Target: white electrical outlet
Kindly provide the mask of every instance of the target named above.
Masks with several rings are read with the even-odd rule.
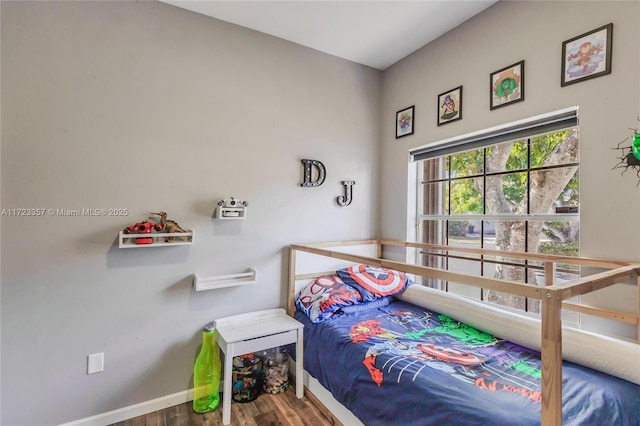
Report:
[[[88,375],[101,372],[104,370],[104,353],[97,353],[88,355],[87,370]]]

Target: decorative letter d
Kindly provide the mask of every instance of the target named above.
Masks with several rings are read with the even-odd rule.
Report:
[[[301,184],[302,187],[313,187],[320,186],[325,180],[326,175],[326,171],[325,167],[322,162],[316,160],[302,159],[301,162],[304,167],[304,180]],[[316,167],[318,171],[318,175],[316,181],[312,181],[312,166]]]

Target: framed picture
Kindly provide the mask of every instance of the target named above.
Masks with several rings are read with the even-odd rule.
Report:
[[[491,110],[524,100],[524,60],[511,65],[490,74],[490,108]]]
[[[438,96],[438,115],[437,124],[438,126],[462,119],[462,92],[463,86],[458,87],[450,90],[439,95]]]
[[[416,106],[412,106],[399,111],[396,114],[396,139],[402,137],[410,135],[414,133],[414,107]]]
[[[604,75],[611,73],[612,32],[613,24],[611,23],[601,27],[563,42],[562,45],[562,63],[561,86],[564,86]]]

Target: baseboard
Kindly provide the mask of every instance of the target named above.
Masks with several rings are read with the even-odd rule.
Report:
[[[57,426],[105,426],[120,422],[144,415],[170,407],[192,401],[194,393],[193,389],[189,389],[181,392],[136,404],[82,419],[77,420]],[[220,390],[224,389],[224,383],[221,379],[219,387]],[[290,368],[291,371],[295,381],[295,368]]]
[[[177,405],[192,401],[194,393],[193,388],[158,398],[89,417],[62,424],[58,426],[106,426],[165,409]],[[335,426],[343,425],[364,426],[351,412],[333,398],[330,392],[320,385],[318,381],[305,372],[304,376],[305,394],[311,402],[322,407],[330,416],[330,420]],[[293,373],[293,382],[297,379],[295,375],[295,368],[290,368],[290,372]],[[221,380],[219,389],[223,390],[223,384]]]
[[[144,402],[86,418],[66,423],[59,426],[106,426],[157,411],[193,400],[193,389],[187,390]]]

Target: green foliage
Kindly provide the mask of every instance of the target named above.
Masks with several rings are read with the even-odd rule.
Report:
[[[526,185],[527,175],[524,171],[519,173],[512,173],[502,176],[503,193],[506,199],[512,203],[517,205],[521,203],[526,194]]]
[[[448,158],[451,166],[451,177],[458,177],[471,176],[483,173],[484,169],[484,156],[483,149],[478,149],[474,150],[453,154]]]
[[[450,196],[451,206],[451,214],[482,214],[483,210],[483,199],[482,195],[478,189],[474,178],[455,180],[451,184],[451,190],[446,195]],[[484,170],[484,154],[483,149],[469,151],[455,154],[448,157],[448,165],[450,163],[451,177],[457,177],[472,176],[482,174]]]
[[[482,194],[474,187],[474,178],[472,178],[455,181],[451,183],[451,214],[482,214],[483,210],[483,199]]]
[[[531,138],[531,167],[534,168],[543,166],[555,148],[563,142],[569,133],[569,130],[553,133]]]
[[[541,242],[538,249],[538,253],[543,254],[555,255],[574,256],[578,256],[579,252],[579,245],[577,241],[571,242]]]
[[[531,138],[529,148],[526,140],[511,142],[455,154],[448,157],[447,162],[450,167],[452,178],[471,177],[452,181],[450,190],[447,194],[451,202],[451,214],[483,214],[482,178],[477,176],[483,174],[486,167],[493,162],[498,163],[496,170],[488,169],[487,173],[526,169],[529,161],[531,168],[540,167],[546,165],[551,155],[558,146],[563,143],[570,131],[568,130]],[[501,174],[487,177],[487,185],[500,185],[505,198],[514,206],[525,203],[527,172]],[[568,205],[577,205],[579,178],[576,173],[564,189],[560,199],[569,200]],[[497,161],[490,161],[493,154],[498,155],[505,149],[510,150],[508,158]],[[503,212],[487,212],[491,213],[505,213]]]
[[[469,222],[463,221],[449,221],[448,228],[448,232],[450,236],[465,236],[467,231],[468,223]]]

